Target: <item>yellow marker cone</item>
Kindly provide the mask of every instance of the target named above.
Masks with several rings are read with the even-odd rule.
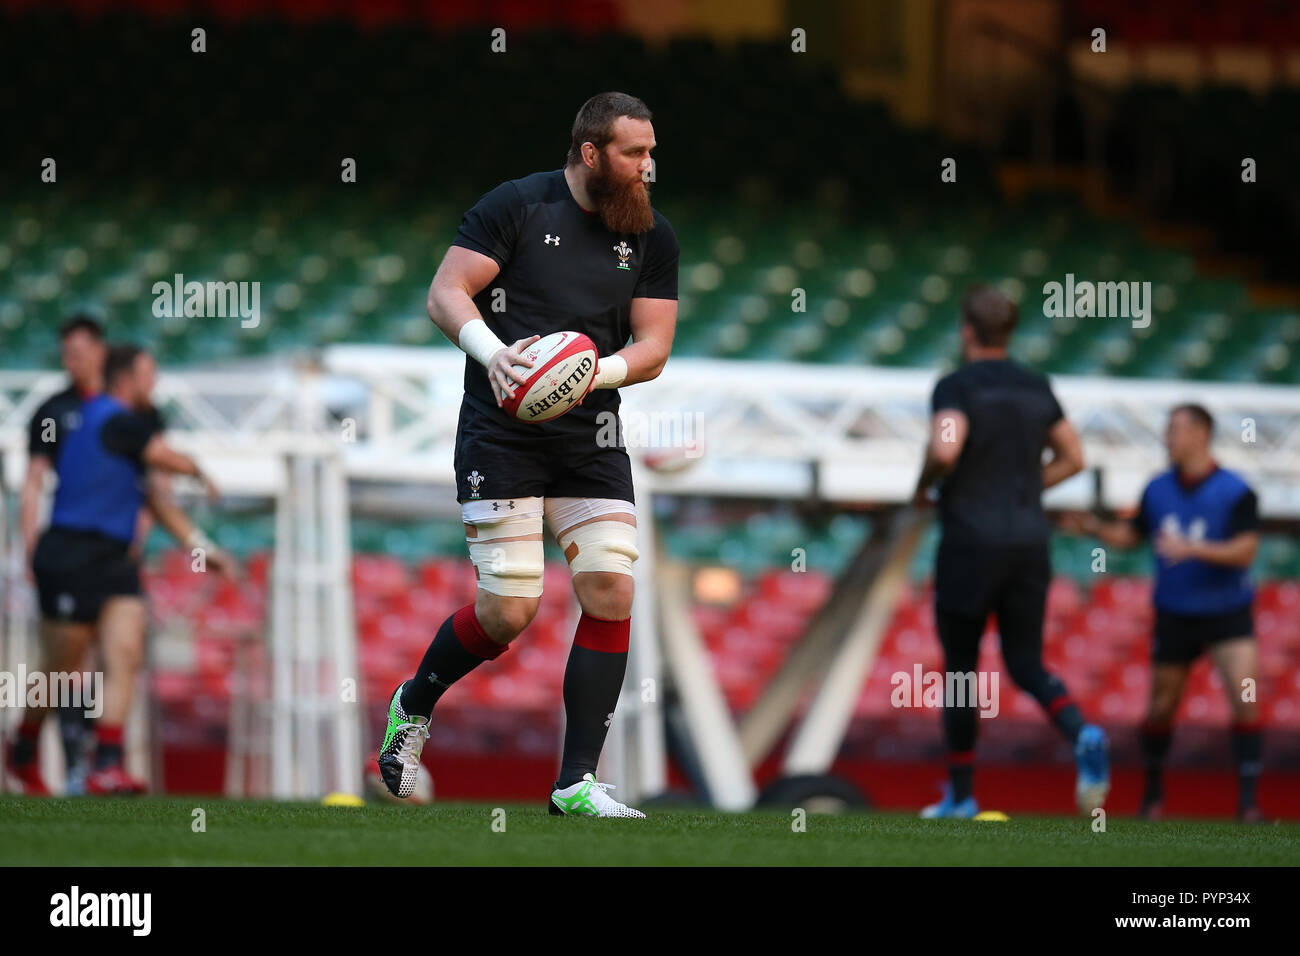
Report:
[[[333,792],[322,798],[322,804],[326,806],[359,807],[364,806],[364,800],[360,797],[352,794],[339,792]]]
[[[998,811],[983,811],[975,815],[974,819],[977,821],[990,822],[1006,822],[1010,819],[1005,813]]]

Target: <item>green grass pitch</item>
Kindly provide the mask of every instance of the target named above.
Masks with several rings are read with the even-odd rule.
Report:
[[[493,804],[436,804],[424,807],[376,805],[354,808],[223,800],[214,798],[32,799],[0,796],[0,865],[1036,865],[1251,866],[1300,864],[1300,824],[1245,826],[1224,822],[1167,822],[1154,825],[1112,817],[1104,833],[1094,832],[1086,818],[1024,817],[1005,822],[923,821],[905,814],[807,815],[805,832],[794,832],[792,815],[780,812],[728,814],[707,810],[661,810],[642,821],[553,818],[537,805],[503,805],[505,832],[495,832]],[[206,832],[193,832],[194,809],[204,810]]]

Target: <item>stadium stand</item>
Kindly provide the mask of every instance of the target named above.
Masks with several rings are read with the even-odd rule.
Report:
[[[575,103],[620,76],[625,59],[650,62],[637,92],[654,106],[661,142],[656,202],[676,227],[683,251],[676,355],[935,369],[956,357],[956,301],[968,283],[995,280],[1017,300],[1068,271],[1096,280],[1151,280],[1158,320],[1142,331],[1026,312],[1014,354],[1049,373],[1300,384],[1300,310],[1256,304],[1244,279],[1205,273],[1192,250],[1152,242],[1135,220],[1100,217],[1070,193],[1036,192],[1010,206],[997,195],[994,167],[981,152],[899,125],[881,105],[846,99],[831,69],[768,56],[774,44],[675,39],[654,50],[632,36],[586,34],[609,23],[609,5],[588,3],[567,32],[550,16],[506,59],[449,33],[477,17],[469,3],[441,5],[435,30],[412,42],[409,28],[373,21],[371,43],[355,44],[342,24],[236,20],[218,27],[207,70],[171,70],[174,23],[115,15],[33,11],[0,24],[7,45],[21,54],[30,96],[4,105],[33,134],[0,156],[6,184],[40,164],[36,148],[61,156],[58,192],[0,191],[0,368],[54,367],[58,321],[82,307],[103,314],[113,335],[149,341],[166,368],[274,356],[340,342],[446,346],[423,312],[428,282],[463,211],[485,187],[529,169],[559,167],[564,137],[520,143],[483,103],[528,100],[531,80],[544,65],[556,100]],[[740,576],[737,600],[693,609],[732,711],[748,709],[867,531],[869,519],[844,514],[816,528],[780,510],[767,515],[660,524],[668,554],[697,566],[725,566]],[[219,789],[208,754],[223,750],[227,712],[266,612],[270,519],[228,518],[213,536],[248,560],[249,584],[204,590],[181,553],[153,548],[147,584],[162,637],[152,686],[162,707],[169,790]],[[1273,130],[1259,163],[1296,169],[1295,89],[1267,93],[1133,86],[1117,99],[1107,169],[1119,190],[1143,189],[1148,135],[1180,158],[1176,174],[1152,200],[1156,212],[1189,211],[1216,223],[1226,246],[1259,250],[1262,235],[1292,251],[1300,240],[1294,190],[1261,188],[1249,200],[1205,186],[1211,170],[1238,155],[1203,128]],[[429,642],[428,626],[471,598],[475,585],[458,524],[353,521],[353,578],[364,700],[384,700]],[[1116,556],[1111,577],[1095,582],[1077,547],[1056,542],[1045,659],[1101,720],[1131,727],[1142,715],[1147,687],[1149,553]],[[432,746],[547,754],[553,750],[564,658],[571,637],[566,568],[552,553],[541,611],[513,652],[469,677],[447,701]],[[914,559],[910,591],[896,613],[855,712],[873,746],[916,759],[938,758],[940,729],[934,712],[889,709],[889,676],[909,661],[939,663],[927,579],[933,535]],[[1290,751],[1269,751],[1279,763],[1295,755],[1300,706],[1300,554],[1292,538],[1266,536],[1256,565],[1265,724]],[[244,333],[141,309],[153,282],[179,274],[196,281],[259,279],[266,320]],[[1085,15],[1114,18],[1132,37],[1158,39],[1168,24],[1187,22],[1187,39],[1222,35],[1222,23],[1163,16],[1161,5],[1096,1]],[[100,107],[95,78],[67,68],[95,45],[119,48],[114,85],[139,106],[128,123]],[[996,746],[1009,756],[1047,748],[1040,715],[1026,694],[1015,695]],[[1193,726],[1226,725],[1224,696],[1205,665],[1195,671],[1183,712]],[[332,142],[365,144],[358,185],[340,187],[338,158],[321,159],[324,125]],[[941,192],[931,164],[939,150],[960,160],[961,199]],[[781,129],[762,169],[736,171],[764,124]],[[449,96],[454,76],[487,77],[473,97]],[[177,103],[194,103],[204,122],[169,123]],[[808,548],[809,572],[786,571],[794,544]],[[272,72],[300,77],[286,97],[265,78]],[[696,162],[692,145],[707,137],[715,162]],[[807,293],[807,312],[789,311],[796,289]],[[827,127],[848,131],[823,150]],[[997,659],[987,639],[980,667]],[[58,102],[60,122],[42,113]]]
[[[1043,196],[1008,217],[987,208],[962,214],[906,212],[903,221],[924,220],[926,229],[913,232],[885,221],[840,228],[815,208],[805,219],[716,202],[703,219],[688,203],[668,198],[662,208],[678,226],[682,250],[682,294],[676,355],[921,367],[950,364],[956,345],[955,301],[970,281],[999,281],[1016,297],[1068,272],[1097,281],[1150,280],[1158,320],[1145,330],[1028,313],[1016,345],[1020,357],[1049,372],[1287,383],[1300,380],[1300,314],[1294,308],[1253,306],[1244,281],[1199,274],[1191,254],[1145,242],[1132,224],[1095,219],[1062,198]],[[0,239],[0,361],[10,368],[47,367],[56,355],[58,319],[87,304],[107,312],[112,328],[157,343],[160,359],[170,366],[251,357],[345,341],[446,346],[422,312],[428,279],[455,225],[457,204],[444,201],[410,218],[381,196],[348,201],[354,213],[340,217],[335,204],[313,216],[308,198],[271,211],[229,207],[229,197],[212,196],[183,215],[152,213],[142,222],[132,210],[149,205],[145,190],[119,203],[88,207],[70,198],[60,203],[57,234],[39,223],[21,201],[0,209],[7,226]],[[154,315],[137,307],[155,280],[177,274],[201,282],[260,276],[264,322],[236,337],[207,320]],[[809,310],[791,314],[791,292],[805,291]]]

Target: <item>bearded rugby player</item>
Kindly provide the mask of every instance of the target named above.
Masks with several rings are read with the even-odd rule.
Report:
[[[618,389],[658,377],[668,358],[676,325],[679,246],[670,223],[651,206],[648,184],[656,142],[649,108],[634,96],[609,91],[588,99],[575,118],[565,167],[503,183],[486,194],[466,214],[429,290],[428,313],[440,330],[467,354],[455,457],[457,491],[470,555],[479,582],[475,600],[443,621],[414,675],[398,687],[390,702],[378,767],[390,792],[403,799],[413,792],[434,706],[451,685],[481,664],[498,658],[533,619],[543,591],[543,524],[563,548],[581,611],[563,683],[566,730],[559,778],[552,785],[548,808],[553,815],[641,818],[645,815],[614,800],[594,775],[626,672],[637,527],[629,458],[621,440],[602,440],[620,405]],[[533,366],[521,353],[543,335],[569,330],[590,336],[600,356],[592,390],[564,416],[542,423],[522,423],[505,412],[502,399],[527,380],[514,366]]]

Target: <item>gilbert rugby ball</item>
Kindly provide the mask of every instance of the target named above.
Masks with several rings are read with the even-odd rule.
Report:
[[[538,423],[555,419],[576,407],[594,385],[599,353],[591,339],[584,334],[568,331],[547,334],[521,353],[534,362],[532,368],[517,364],[513,368],[525,378],[524,384],[515,384],[514,395],[503,395],[503,409],[518,421]]]

